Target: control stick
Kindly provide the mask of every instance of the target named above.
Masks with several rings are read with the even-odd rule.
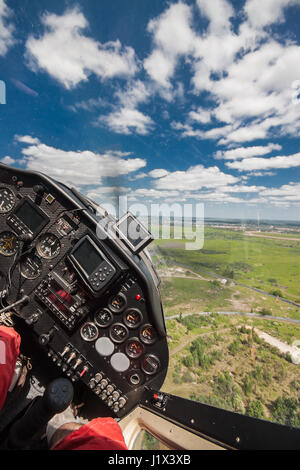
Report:
[[[60,378],[51,382],[46,388],[43,396],[36,399],[23,417],[13,424],[9,432],[8,443],[8,449],[28,449],[32,440],[36,435],[37,433],[41,432],[48,422],[56,414],[63,412],[72,402],[74,391],[72,383],[68,379]]]

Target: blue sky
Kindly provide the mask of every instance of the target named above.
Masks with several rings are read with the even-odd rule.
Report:
[[[0,79],[6,83],[6,104],[0,104],[0,160],[15,166],[42,171],[75,187],[99,202],[105,201],[116,186],[129,197],[129,203],[204,203],[206,217],[252,217],[300,220],[300,137],[300,0],[248,0],[244,1],[214,0],[172,1],[148,0],[87,0],[83,2],[38,0],[0,0]]]

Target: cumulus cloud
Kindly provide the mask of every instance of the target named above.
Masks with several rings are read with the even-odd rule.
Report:
[[[6,156],[0,160],[3,163],[7,165],[12,165],[16,162],[15,161],[12,157],[8,156]]]
[[[34,71],[43,70],[69,89],[88,79],[89,75],[93,73],[102,80],[118,76],[129,77],[137,71],[137,61],[134,50],[130,47],[122,46],[119,40],[108,42],[103,44],[84,34],[89,23],[77,7],[66,11],[62,16],[46,12],[42,18],[44,33],[38,37],[30,36],[26,43],[26,56],[29,67]]]
[[[265,155],[275,150],[280,150],[282,149],[281,145],[269,143],[268,145],[264,146],[241,147],[224,151],[224,150],[215,152],[215,158],[218,159],[233,160],[237,160]]]
[[[134,133],[142,135],[148,134],[154,128],[154,123],[152,119],[137,108],[139,104],[147,102],[152,92],[142,81],[137,80],[133,82],[129,82],[124,90],[118,89],[115,95],[118,101],[117,105],[113,106],[113,111],[106,115],[101,115],[95,124],[105,125],[114,132],[128,135]]]
[[[265,0],[262,2],[259,0],[248,0],[245,5],[244,9],[249,21],[250,25],[255,28],[263,28],[273,23],[278,22],[282,22],[284,19],[284,9],[290,6],[295,5],[299,5],[299,0]]]
[[[37,138],[27,135],[23,136],[17,135],[15,136],[15,140],[21,143],[30,144],[39,144],[40,142],[41,141]]]
[[[150,77],[163,87],[170,88],[171,85],[169,81],[173,75],[180,56],[189,54],[193,49],[193,45],[195,36],[193,30],[191,29],[192,11],[190,7],[182,2],[176,4],[170,5],[160,16],[150,21],[148,25],[148,32],[152,34],[154,45],[154,49],[150,55],[144,60],[144,67]]]
[[[197,110],[190,111],[188,117],[189,115],[189,119],[191,122],[193,121],[197,122],[201,124],[209,124],[212,118],[212,113],[210,110],[202,108],[203,107],[198,107]]]
[[[6,4],[5,0],[0,0],[0,56],[5,56],[8,50],[15,42],[13,35],[15,29],[13,25],[9,22],[9,18],[12,16],[12,12],[10,8]]]
[[[141,172],[143,173],[139,173],[133,176],[130,176],[129,179],[131,181],[143,179],[148,176],[147,175],[145,172]]]
[[[155,181],[155,187],[158,189],[171,189],[175,188],[178,190],[184,190],[188,189],[194,191],[204,188],[215,188],[219,186],[225,186],[229,184],[233,184],[239,181],[239,178],[235,177],[232,175],[223,173],[217,166],[206,168],[202,165],[192,166],[187,171],[179,171],[171,172]]]
[[[169,172],[167,170],[163,169],[156,169],[149,172],[149,176],[153,178],[160,178],[165,176],[169,174]]]
[[[24,157],[23,161],[26,168],[32,170],[42,172],[67,184],[82,186],[99,184],[103,178],[110,177],[118,177],[121,175],[126,175],[141,169],[146,166],[146,160],[139,158],[129,158],[130,153],[115,151],[108,151],[104,153],[95,153],[89,150],[79,151],[71,151],[59,149],[40,143],[35,143],[25,147],[22,151]]]
[[[208,93],[210,98],[210,106],[206,108],[193,109],[187,113],[185,121],[173,123],[173,128],[179,131],[183,137],[219,140],[220,144],[242,143],[277,135],[298,135],[300,128],[300,101],[293,100],[293,84],[300,77],[300,45],[290,38],[283,35],[280,39],[271,33],[270,26],[282,22],[287,8],[300,5],[299,0],[267,0],[263,2],[256,0],[246,0],[243,12],[234,10],[232,2],[225,0],[196,0],[200,15],[208,20],[206,31],[198,32],[193,25],[194,11],[192,7],[179,2],[170,6],[158,17],[150,21],[147,29],[152,35],[154,46],[152,52],[144,62],[144,66],[150,77],[163,88],[170,89],[179,63],[184,63],[189,67],[195,94]],[[209,124],[211,128],[204,131],[203,126]],[[238,20],[233,29],[232,19]],[[211,124],[216,122],[215,129]]]
[[[99,117],[98,124],[103,124],[107,126],[111,130],[117,133],[128,135],[134,132],[141,135],[147,135],[153,127],[154,123],[150,117],[144,114],[140,111],[136,109],[132,108],[127,108],[123,107],[120,109],[112,112],[107,115]]]
[[[241,171],[253,171],[257,170],[280,169],[286,169],[300,166],[300,152],[292,155],[286,156],[279,156],[268,158],[246,158],[240,161],[229,162],[225,164],[227,167]]]
[[[231,26],[230,20],[234,15],[234,11],[232,5],[226,1],[222,0],[214,0],[213,2],[210,0],[197,0],[197,5],[202,14],[209,20],[209,31],[215,34],[222,34],[226,31],[230,30]]]

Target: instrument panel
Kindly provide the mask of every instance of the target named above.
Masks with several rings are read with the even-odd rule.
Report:
[[[12,304],[24,294],[30,298],[30,303],[16,308],[16,313],[23,319],[17,323],[21,335],[34,339],[38,351],[43,351],[43,361],[57,368],[57,374],[67,376],[84,396],[91,394],[112,415],[120,417],[128,413],[139,401],[145,387],[161,388],[168,366],[168,350],[164,320],[156,276],[143,252],[133,255],[125,243],[108,235],[99,237],[99,216],[93,213],[68,188],[41,174],[14,169],[0,164],[0,267],[2,304]]]

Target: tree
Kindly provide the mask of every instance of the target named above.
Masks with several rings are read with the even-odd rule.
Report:
[[[279,397],[273,404],[272,409],[273,418],[279,423],[291,426],[300,427],[300,403],[298,399],[294,398]]]

